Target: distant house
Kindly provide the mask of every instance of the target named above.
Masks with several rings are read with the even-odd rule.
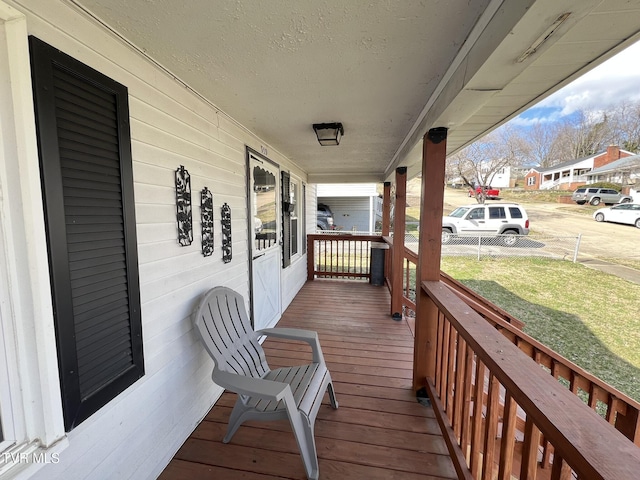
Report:
[[[620,183],[623,187],[623,193],[633,196],[634,202],[640,202],[640,155],[632,155],[634,156],[625,157],[599,168],[592,170],[587,176],[587,183],[589,184],[603,181],[606,182]]]
[[[544,168],[535,167],[530,169],[525,176],[525,184],[524,186],[526,190],[547,190],[551,189],[562,190],[572,190],[588,183],[594,183],[589,180],[589,174],[596,169],[609,165],[618,160],[627,157],[634,156],[635,153],[620,149],[618,146],[609,146],[607,150],[590,156],[566,162],[561,163],[552,167]]]
[[[375,183],[361,184],[318,184],[317,189],[317,202],[329,205],[334,217],[334,223],[337,229],[348,231],[371,232],[375,231],[375,225],[377,220],[381,219],[381,200],[377,191]]]
[[[512,179],[512,168],[509,166],[504,166],[495,172],[489,180],[489,184],[494,188],[506,188],[513,187],[516,179]],[[482,174],[486,173],[484,170]]]
[[[625,157],[603,166],[594,169],[586,175],[588,184],[602,181],[618,183],[623,185],[634,184],[640,182],[640,155],[634,155]]]
[[[487,179],[487,184],[495,188],[507,188],[514,187],[518,171],[516,167],[507,166],[503,166]],[[463,188],[465,185],[462,177],[457,177],[448,181],[447,184],[453,188]],[[485,176],[489,169],[489,167],[484,165],[480,167],[480,171],[483,177]],[[482,184],[483,182],[477,178],[472,182],[478,185]]]

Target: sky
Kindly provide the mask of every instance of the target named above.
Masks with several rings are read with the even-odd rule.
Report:
[[[602,110],[609,106],[618,104],[625,100],[640,102],[640,41],[610,59],[515,118],[510,123],[526,127],[538,122],[551,123],[569,116],[579,109],[594,111]]]

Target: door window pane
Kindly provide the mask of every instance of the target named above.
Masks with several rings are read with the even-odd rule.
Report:
[[[253,170],[253,175],[254,183],[253,190],[255,206],[255,216],[254,220],[255,230],[255,250],[258,251],[268,248],[276,244],[277,240],[276,235],[277,231],[276,214],[276,178],[274,174],[259,166],[255,166]]]
[[[293,210],[290,215],[291,228],[290,229],[290,236],[291,256],[297,255],[298,251],[298,212],[299,208],[298,203],[298,183],[292,180],[290,186],[290,200],[293,206]]]

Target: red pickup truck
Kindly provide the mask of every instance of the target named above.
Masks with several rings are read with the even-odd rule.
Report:
[[[476,194],[484,194],[486,199],[498,199],[500,195],[500,190],[493,188],[490,186],[476,186]],[[475,195],[473,190],[469,190],[468,195],[470,197],[474,197]]]

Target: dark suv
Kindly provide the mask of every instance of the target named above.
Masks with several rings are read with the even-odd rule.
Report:
[[[628,203],[632,201],[631,197],[622,194],[614,189],[590,187],[581,187],[572,193],[572,200],[576,202],[577,204],[582,205],[588,202],[592,205],[598,205],[601,203],[609,204],[622,203]]]
[[[332,230],[335,228],[334,223],[333,213],[328,205],[322,203],[318,203],[317,208],[317,230]]]

